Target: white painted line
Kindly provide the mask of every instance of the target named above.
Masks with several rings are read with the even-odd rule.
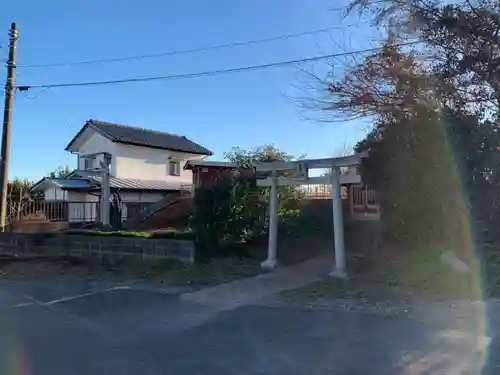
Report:
[[[82,318],[77,315],[66,312],[58,309],[49,305],[49,303],[44,303],[26,294],[20,294],[25,298],[31,301],[33,305],[36,305],[51,312],[56,314],[62,318],[69,322],[76,322],[89,329],[99,334],[108,341],[113,341],[114,337],[108,334],[99,324],[95,324],[88,320]],[[110,290],[114,288],[110,288]]]
[[[11,306],[12,307],[22,307],[35,305],[35,303],[31,302],[24,302],[26,303],[22,303]]]
[[[51,305],[63,302],[79,299],[88,297],[105,293],[117,290],[123,290],[130,289],[130,287],[126,286],[117,286],[119,287],[115,287],[102,290],[99,291],[86,293],[78,295],[64,297],[54,300],[42,303],[42,304],[47,305]]]
[[[37,305],[41,305],[45,306],[78,299],[88,297],[105,293],[117,290],[127,290],[132,289],[128,286],[118,286],[98,291],[81,294],[72,296],[68,296],[64,297],[54,300],[46,302],[36,300],[30,296],[24,295],[22,296],[28,299],[33,302],[27,302],[14,305],[11,307],[23,307]]]

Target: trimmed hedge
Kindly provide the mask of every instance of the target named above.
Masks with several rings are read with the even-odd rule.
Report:
[[[125,237],[129,237],[150,238],[154,239],[163,238],[167,239],[190,240],[195,240],[195,234],[191,231],[172,231],[150,232],[115,231],[89,230],[67,230],[61,233],[70,235],[72,234],[92,236],[104,236]]]

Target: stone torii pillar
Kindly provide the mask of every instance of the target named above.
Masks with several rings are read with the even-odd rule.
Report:
[[[363,153],[343,157],[315,159],[307,159],[289,162],[283,161],[277,161],[270,163],[259,163],[255,165],[256,171],[271,172],[271,176],[261,181],[257,181],[257,185],[265,187],[271,186],[269,216],[268,258],[260,265],[265,269],[272,269],[276,267],[277,263],[278,201],[278,186],[286,185],[331,184],[332,205],[333,211],[334,249],[334,255],[335,263],[330,274],[337,277],[346,277],[346,264],[343,215],[341,191],[341,183],[361,183],[361,176],[354,174],[341,175],[340,168],[360,164],[361,158],[367,156]],[[331,172],[330,177],[322,176],[309,177],[308,169],[323,169],[330,168]],[[298,176],[293,178],[278,177],[278,172],[296,171]]]
[[[277,185],[278,187],[277,171],[273,169],[271,179],[270,203],[269,216],[269,224],[268,247],[268,252],[267,259],[261,263],[262,268],[270,270],[270,269],[274,269],[277,265],[277,251],[278,229],[278,192]]]
[[[334,165],[331,169],[331,187],[332,197],[333,219],[334,240],[334,244],[335,266],[331,273],[332,276],[346,278],[346,262],[345,253],[344,232],[343,217],[341,193],[340,174],[340,168]]]

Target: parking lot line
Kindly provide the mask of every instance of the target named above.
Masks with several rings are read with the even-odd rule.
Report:
[[[39,301],[28,295],[22,295],[26,298],[31,301],[14,305],[11,307],[22,307],[36,305],[45,305],[47,306],[68,301],[84,298],[105,293],[117,290],[127,290],[132,289],[128,286],[116,286],[118,287],[107,288],[107,289],[91,292],[70,296],[63,297],[53,300],[45,302]]]

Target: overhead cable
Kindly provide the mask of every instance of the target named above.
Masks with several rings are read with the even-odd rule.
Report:
[[[349,24],[342,26],[335,26],[296,33],[275,36],[261,39],[257,39],[230,43],[197,48],[168,51],[156,53],[110,58],[89,60],[66,62],[60,62],[36,64],[17,64],[17,68],[43,68],[99,64],[121,62],[133,60],[138,60],[179,55],[215,50],[229,48],[234,48],[248,45],[265,43],[278,40],[284,40],[301,37],[301,36],[318,34],[333,30],[340,30],[346,28],[360,26],[369,22],[362,22],[354,24]]]
[[[357,50],[311,57],[285,61],[263,64],[217,70],[199,72],[183,74],[146,77],[140,77],[112,80],[77,82],[30,85],[20,85],[16,87],[20,91],[26,91],[30,89],[47,88],[81,87],[86,86],[108,85],[115,84],[164,80],[169,80],[186,79],[235,73],[273,68],[299,64],[309,62],[317,61],[326,59],[372,52],[381,51],[381,47]],[[395,44],[394,47],[401,47],[418,44],[418,41]]]

